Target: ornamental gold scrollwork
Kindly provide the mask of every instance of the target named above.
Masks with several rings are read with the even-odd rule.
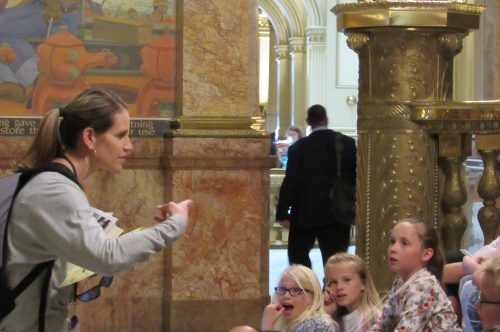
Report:
[[[369,74],[367,76],[363,70],[366,64],[360,64],[360,88],[365,88],[360,93],[360,101],[365,99],[367,93],[372,97],[383,100],[446,100],[451,98],[451,91],[450,86],[453,72],[452,59],[445,58],[439,51],[439,43],[436,39],[436,35],[424,30],[390,29],[382,28],[378,30],[388,32],[370,35],[369,59],[368,57]],[[364,86],[369,83],[368,89]]]
[[[483,198],[483,205],[478,213],[478,220],[484,235],[484,243],[489,243],[495,239],[496,230],[500,225],[500,211],[496,206],[496,200],[500,195],[500,181],[498,173],[495,169],[495,164],[500,151],[497,150],[478,150],[482,158],[484,167],[483,174],[478,185],[478,193],[481,198]]]
[[[463,39],[465,36],[465,34],[459,33],[447,33],[439,36],[439,42],[440,50],[443,55],[449,59],[460,53],[463,47]]]
[[[367,34],[359,33],[350,33],[348,34],[347,43],[348,47],[355,51],[358,55],[360,51],[369,43],[370,39],[368,35]]]

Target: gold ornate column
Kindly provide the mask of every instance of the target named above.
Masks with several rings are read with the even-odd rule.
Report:
[[[338,29],[348,36],[348,44],[359,56],[358,150],[357,209],[357,254],[364,256],[376,278],[378,288],[382,290],[388,288],[391,278],[387,266],[388,235],[395,222],[405,217],[414,217],[428,221],[436,226],[440,226],[440,170],[437,139],[411,119],[410,101],[450,100],[452,96],[453,57],[460,51],[462,40],[471,28],[477,28],[482,7],[449,1],[360,1],[355,4],[336,5],[332,10],[337,15]]]

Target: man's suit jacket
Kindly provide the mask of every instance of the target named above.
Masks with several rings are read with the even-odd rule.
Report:
[[[337,169],[335,135],[340,135],[343,147],[341,166],[341,175],[345,180],[354,185],[356,181],[356,148],[354,139],[328,129],[322,130],[320,129],[301,139],[288,148],[288,162],[285,177],[281,186],[276,215],[277,220],[288,219],[293,227],[306,228],[321,226],[334,223],[330,208],[329,192],[337,175]]]

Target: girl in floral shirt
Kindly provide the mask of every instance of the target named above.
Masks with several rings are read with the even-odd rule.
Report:
[[[457,322],[457,318],[446,295],[439,282],[444,262],[443,255],[440,249],[436,230],[427,223],[414,219],[402,219],[393,229],[390,236],[390,242],[388,252],[390,269],[398,275],[389,294],[388,299],[384,307],[383,314],[379,321],[369,331],[403,331],[426,332],[445,331],[449,332],[462,331]]]

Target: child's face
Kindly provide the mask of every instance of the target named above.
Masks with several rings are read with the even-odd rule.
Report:
[[[292,296],[289,290],[282,295],[278,295],[277,297],[279,305],[285,309],[283,313],[286,319],[292,320],[300,316],[307,308],[312,302],[312,294],[307,291],[302,291],[299,295],[293,296]],[[280,280],[278,286],[284,288],[288,289],[295,288],[300,288],[300,286],[291,278],[287,276],[283,276]]]
[[[423,244],[418,234],[418,230],[416,226],[407,222],[403,222],[396,225],[393,229],[390,236],[390,242],[388,250],[389,266],[392,272],[399,274],[402,278],[405,281],[416,272],[426,265],[428,261],[432,256],[432,249],[427,249],[423,248]]]
[[[352,263],[347,262],[343,263],[337,263],[332,265],[328,265],[326,269],[327,286],[333,295],[337,304],[338,305],[344,307],[350,313],[357,309],[361,303],[364,290],[364,282],[360,277],[355,265]]]

